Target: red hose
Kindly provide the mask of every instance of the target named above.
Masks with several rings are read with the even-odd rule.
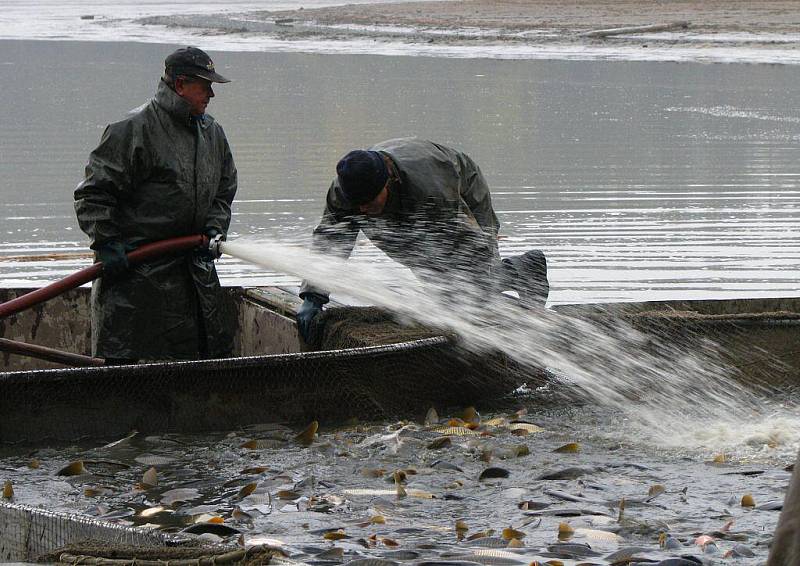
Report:
[[[61,294],[71,289],[78,287],[95,279],[102,275],[102,263],[98,262],[90,266],[49,285],[33,291],[4,303],[0,304],[0,319],[17,313]],[[162,240],[141,246],[127,255],[129,265],[135,265],[167,254],[191,250],[199,247],[208,246],[208,238],[203,235],[192,235]]]

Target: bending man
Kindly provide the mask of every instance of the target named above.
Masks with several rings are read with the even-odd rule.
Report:
[[[84,178],[75,191],[75,207],[80,227],[89,237],[97,259],[104,264],[103,276],[94,282],[92,292],[92,354],[113,363],[130,363],[139,360],[188,359],[228,356],[232,349],[231,325],[222,319],[221,290],[212,257],[207,252],[165,257],[128,269],[127,252],[147,242],[200,233],[213,237],[227,232],[231,217],[231,205],[237,189],[237,173],[228,142],[221,126],[204,111],[213,95],[212,84],[230,82],[215,71],[211,58],[201,50],[190,46],[173,52],[165,59],[165,69],[154,98],[121,121],[108,125],[96,149],[91,153]]]
[[[429,141],[413,138],[387,140],[367,150],[353,150],[339,161],[336,168],[337,175],[327,192],[325,211],[313,234],[312,251],[348,258],[360,231],[391,258],[408,267],[420,278],[443,284],[456,293],[467,293],[470,286],[498,291],[516,289],[524,306],[543,306],[549,291],[545,256],[539,251],[530,251],[521,256],[500,260],[497,241],[499,226],[492,204],[489,188],[479,168],[469,156],[455,149]],[[311,341],[313,321],[328,300],[328,291],[304,281],[299,294],[304,301],[297,314],[299,330],[306,341]]]

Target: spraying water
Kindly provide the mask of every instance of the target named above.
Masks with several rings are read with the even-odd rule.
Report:
[[[505,294],[491,295],[468,279],[454,283],[450,277],[441,286],[430,282],[394,287],[384,284],[385,274],[375,267],[318,255],[297,246],[239,241],[223,243],[224,252],[262,267],[308,279],[312,284],[397,313],[401,318],[452,331],[473,351],[502,351],[523,365],[548,368],[563,386],[595,406],[609,409],[637,435],[663,446],[731,448],[752,443],[784,440],[796,437],[800,427],[799,419],[771,408],[762,392],[737,382],[729,366],[721,362],[717,345],[708,340],[694,343],[691,350],[640,332],[620,318],[591,319],[571,317],[549,309],[525,310]],[[462,291],[455,298],[453,288]]]

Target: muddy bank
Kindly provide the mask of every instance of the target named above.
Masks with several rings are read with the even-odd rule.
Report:
[[[553,2],[549,0],[471,0],[467,1],[432,1],[362,5],[348,5],[306,10],[297,10],[271,13],[284,18],[294,17],[300,20],[313,20],[322,24],[338,24],[426,26],[456,29],[468,27],[491,28],[508,31],[546,30],[565,35],[604,28],[639,26],[662,22],[687,21],[695,31],[714,33],[736,32],[757,34],[774,33],[795,33],[800,16],[796,3],[784,1],[767,1],[761,2],[712,0],[704,2],[648,2],[641,0],[610,0]]]
[[[336,40],[368,39],[378,42],[428,43],[449,46],[505,46],[511,49],[565,49],[569,52],[579,48],[596,55],[611,50],[625,58],[736,60],[768,60],[775,62],[790,62],[797,53],[800,36],[796,31],[800,15],[796,3],[781,1],[751,2],[714,0],[707,2],[645,2],[638,0],[580,2],[575,0],[557,3],[544,0],[472,0],[354,5],[249,14],[250,23],[259,21],[275,24],[274,33],[287,40],[307,39]],[[591,35],[592,31],[665,24],[667,29],[636,31],[599,37]],[[650,49],[652,55],[627,53],[625,51]],[[754,56],[753,50],[761,52],[761,59]]]

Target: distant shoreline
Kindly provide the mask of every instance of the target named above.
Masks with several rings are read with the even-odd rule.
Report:
[[[145,11],[139,14],[117,13],[110,9],[92,14],[73,6],[71,14],[52,14],[38,25],[20,29],[5,27],[3,40],[70,41],[194,44],[211,51],[250,52],[289,52],[323,54],[543,60],[620,61],[774,64],[800,65],[800,3],[795,0],[584,0],[429,0],[408,2],[364,0],[368,3],[276,11],[264,11],[262,2],[246,3],[241,12],[225,11],[225,1],[204,10]],[[305,1],[319,4],[321,0],[296,0],[297,6]]]
[[[428,46],[427,50],[434,54],[437,46],[446,54],[454,48],[471,48],[501,57],[504,48],[511,58],[551,58],[755,62],[800,64],[800,3],[787,1],[763,0],[648,1],[644,0],[567,0],[560,2],[549,0],[469,0],[465,1],[427,1],[404,3],[344,5],[324,8],[254,13],[255,20],[275,24],[274,34],[288,42],[315,39],[325,41],[372,41],[376,43],[401,43]],[[590,31],[664,25],[667,29],[635,31],[592,38]],[[687,26],[674,25],[684,21]]]

